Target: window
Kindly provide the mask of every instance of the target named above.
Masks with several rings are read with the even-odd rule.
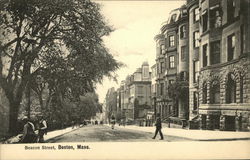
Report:
[[[181,61],[185,61],[186,51],[186,46],[182,46],[181,49]]]
[[[233,34],[229,36],[228,37],[228,58],[227,56],[228,60],[229,61],[233,60],[235,53],[235,35]]]
[[[188,79],[187,76],[187,72],[186,71],[182,71],[181,73],[180,71],[180,80],[182,81],[186,81]]]
[[[228,79],[226,87],[226,103],[236,103],[236,85],[235,76],[231,73],[228,74]]]
[[[197,22],[199,19],[199,8],[198,7],[194,9],[193,11],[194,13],[193,12],[194,16],[194,22]]]
[[[203,32],[207,31],[208,27],[208,14],[206,9],[205,11],[202,15],[202,30]]]
[[[228,22],[232,22],[234,18],[235,8],[235,0],[227,0],[227,18]]]
[[[169,85],[174,83],[174,80],[169,80]]]
[[[163,95],[164,89],[164,83],[160,83],[160,95]]]
[[[217,6],[211,7],[210,10],[210,18],[209,16],[210,20],[210,28],[217,28],[221,27],[222,21],[221,11],[220,10],[219,5]]]
[[[143,94],[143,86],[138,86],[138,94]]]
[[[138,103],[141,104],[143,103],[143,96],[138,96],[137,99],[138,99]]]
[[[175,14],[174,13],[171,17],[170,23],[172,23],[176,21],[176,19],[177,15]]]
[[[169,59],[169,68],[174,68],[175,66],[175,57],[174,56],[170,56]]]
[[[220,84],[218,80],[214,80],[211,84],[210,91],[210,103],[213,104],[219,104],[220,102]]]
[[[214,41],[216,42],[212,42],[210,45],[210,56],[211,64],[216,64],[220,63],[220,41]]]
[[[199,40],[200,36],[199,31],[195,31],[193,34],[193,46],[195,47],[199,47],[200,43]]]
[[[198,104],[199,106],[198,101],[198,92],[193,92],[193,110],[197,110],[198,108]]]
[[[160,73],[159,71],[161,70],[158,68],[160,68],[159,65],[161,64],[157,63],[156,66],[156,75]]]
[[[164,63],[164,62],[160,62],[160,73],[164,73],[164,68],[165,70]]]
[[[203,45],[203,67],[206,67],[207,65],[208,58],[207,51],[207,44]]]
[[[244,25],[241,25],[241,38],[240,36],[241,40],[241,44],[240,42],[241,46],[241,54],[245,53],[244,52],[244,49],[245,45],[244,47],[245,42],[245,38],[244,29]]]
[[[160,52],[160,54],[164,54],[164,52],[165,46],[163,45],[161,45]]]
[[[202,93],[202,100],[203,104],[206,104],[207,102],[207,84],[205,83],[203,84]]]
[[[199,61],[193,61],[193,81],[194,83],[198,82],[199,70]]]
[[[174,40],[175,42],[174,37],[173,35],[171,36],[169,36],[169,46],[172,47],[176,44],[175,43]]]
[[[186,25],[184,25],[180,27],[180,38],[186,38]]]

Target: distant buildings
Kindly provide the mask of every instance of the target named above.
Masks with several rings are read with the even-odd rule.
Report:
[[[115,115],[116,115],[117,119],[123,119],[127,121],[135,121],[141,119],[152,119],[153,109],[152,105],[151,104],[151,74],[149,71],[149,64],[146,62],[144,62],[141,67],[136,69],[136,70],[133,74],[126,77],[126,80],[122,81],[122,82],[119,89],[117,89],[116,106],[116,112],[112,111]],[[110,96],[106,96],[106,103],[106,107],[109,108],[111,107],[107,102],[110,101]],[[107,95],[110,95],[112,88],[108,91]]]
[[[113,115],[115,116],[117,113],[117,93],[114,88],[115,87],[113,87],[109,89],[106,95],[105,102],[104,106],[107,107],[103,110],[105,110],[105,115],[107,119],[105,120],[108,122],[110,122],[112,114]]]

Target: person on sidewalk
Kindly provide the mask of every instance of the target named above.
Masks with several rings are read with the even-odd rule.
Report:
[[[44,134],[48,133],[47,132],[47,123],[43,117],[44,116],[39,116],[39,128],[38,135],[39,141],[37,142],[42,143],[44,143]]]
[[[161,120],[160,115],[158,112],[155,125],[156,127],[155,134],[153,138],[151,139],[155,139],[158,133],[158,131],[161,137],[160,141],[161,140],[165,139],[164,138],[161,130],[162,128]]]
[[[37,141],[37,135],[35,133],[35,128],[33,123],[31,122],[30,121],[27,116],[25,116],[22,118],[23,124],[24,122],[23,134],[20,140],[20,143],[36,143]]]
[[[111,117],[111,123],[112,127],[110,128],[114,129],[115,123],[115,116],[113,114]]]

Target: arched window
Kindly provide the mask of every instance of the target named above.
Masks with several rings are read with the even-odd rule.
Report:
[[[220,82],[218,80],[214,80],[211,84],[210,91],[210,103],[213,104],[219,104],[220,102]]]
[[[235,76],[231,73],[228,74],[228,79],[226,85],[226,103],[236,103],[236,85]]]
[[[205,104],[207,103],[207,84],[205,83],[203,84],[202,93],[202,103]]]

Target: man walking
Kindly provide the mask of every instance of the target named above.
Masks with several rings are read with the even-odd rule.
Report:
[[[155,134],[153,138],[151,139],[155,139],[158,133],[158,131],[161,137],[160,141],[161,140],[165,139],[163,137],[162,130],[161,132],[162,127],[161,120],[159,112],[157,115],[156,122],[155,126],[156,126]]]

